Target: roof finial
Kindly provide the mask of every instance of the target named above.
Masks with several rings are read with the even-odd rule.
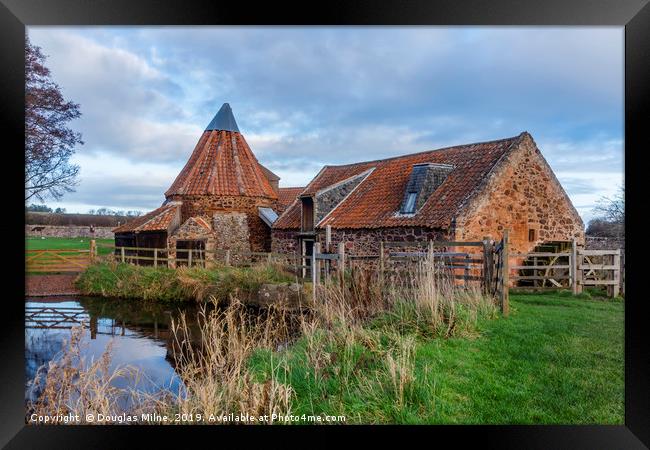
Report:
[[[239,130],[231,109],[229,103],[224,103],[220,109],[206,128],[206,131],[214,130],[218,130],[239,132]]]

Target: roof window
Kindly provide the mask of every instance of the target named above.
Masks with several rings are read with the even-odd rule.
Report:
[[[419,164],[414,164],[406,187],[400,210],[400,214],[415,214],[418,209],[422,207],[431,194],[443,183],[449,173],[453,170],[454,166],[448,164],[430,163],[421,163]]]

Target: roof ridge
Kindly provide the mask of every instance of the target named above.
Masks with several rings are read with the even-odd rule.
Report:
[[[326,165],[323,167],[333,167],[337,168],[354,166],[364,164],[375,163],[403,158],[434,152],[478,145],[488,144],[505,141],[515,140],[520,138],[526,134],[530,134],[526,131],[524,131],[518,135],[506,138],[483,141],[457,145],[435,149],[426,150],[418,152],[395,156],[391,157],[346,164],[338,165]]]

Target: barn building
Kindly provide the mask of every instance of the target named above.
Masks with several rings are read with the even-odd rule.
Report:
[[[195,258],[204,254],[212,256],[214,249],[261,252],[271,250],[271,225],[304,188],[279,188],[279,177],[259,163],[238,127],[229,104],[225,103],[205,129],[186,164],[165,194],[165,202],[158,208],[115,229],[115,246],[145,248],[168,248],[170,257],[186,259],[191,250],[206,250],[193,254]],[[148,256],[149,251],[144,250],[140,256]]]
[[[579,245],[584,245],[584,226],[582,220],[529,133],[524,132],[516,137],[422,152],[386,159],[334,166],[325,166],[272,226],[272,246],[274,252],[309,256],[315,242],[324,242],[326,229],[330,225],[332,246],[343,241],[347,252],[356,255],[378,254],[379,242],[440,240],[453,241],[479,241],[488,236],[498,240],[508,228],[512,252],[528,252],[543,244],[566,244],[575,239]]]

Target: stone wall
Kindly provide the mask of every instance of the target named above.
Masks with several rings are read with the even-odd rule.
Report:
[[[447,236],[444,232],[420,227],[398,227],[394,228],[364,229],[332,229],[331,236],[331,252],[337,252],[338,244],[343,241],[346,255],[361,256],[380,255],[380,242],[384,242],[385,257],[388,257],[389,252],[408,252],[425,251],[428,240],[446,240]],[[301,250],[299,243],[297,230],[273,230],[273,253],[300,255]],[[371,269],[376,267],[378,263],[377,258],[353,260],[355,265]],[[324,252],[325,242],[325,231],[319,230],[316,236],[316,242],[320,242]],[[390,246],[391,242],[412,242],[413,246]],[[399,267],[404,261],[392,260],[386,264],[393,264],[393,267]]]
[[[271,245],[271,236],[269,227],[265,224],[259,216],[258,207],[264,207],[277,208],[277,200],[260,197],[224,196],[201,195],[199,196],[173,196],[168,199],[182,201],[181,212],[181,220],[184,221],[193,216],[212,216],[216,213],[233,212],[246,213],[250,247],[252,251],[270,251]]]
[[[334,253],[340,242],[344,242],[346,253],[359,256],[368,255],[375,255],[379,253],[381,240],[385,242],[385,248],[389,248],[391,242],[413,242],[413,247],[400,247],[401,251],[415,251],[423,247],[417,243],[425,243],[431,240],[446,240],[446,235],[441,231],[418,227],[396,227],[394,228],[360,229],[332,229],[331,235],[332,249]],[[273,252],[285,254],[298,254],[302,250],[298,244],[298,230],[273,230]],[[324,246],[325,240],[325,230],[319,230],[315,239]],[[399,251],[392,247],[391,251]]]
[[[216,247],[225,250],[231,250],[234,252],[251,251],[250,239],[247,216],[245,213],[240,213],[233,212],[229,213],[215,213],[213,217],[213,226],[216,242]]]
[[[402,242],[425,243],[431,240],[444,240],[445,236],[441,231],[418,227],[396,227],[392,228],[362,229],[332,229],[331,235],[332,245],[335,249],[340,242],[344,242],[346,253],[354,255],[374,255],[379,254],[381,240],[386,242],[385,248],[390,247],[390,242]],[[415,251],[424,247],[415,244],[413,247],[399,247],[399,250],[394,246],[390,251]],[[325,232],[319,234],[319,241],[324,243],[325,239]]]
[[[114,239],[114,234],[111,230],[115,227],[93,227],[94,232],[91,232],[91,227],[87,226],[61,226],[39,225],[25,225],[25,235],[29,237],[61,237],[72,238],[77,237]]]
[[[301,250],[298,244],[298,230],[272,230],[272,245],[271,252],[276,253],[291,255],[294,254],[299,254]]]
[[[501,238],[505,229],[509,229],[510,248],[512,252],[528,252],[541,243],[553,241],[571,241],[574,237],[580,245],[584,245],[585,235],[583,223],[555,176],[530,137],[526,137],[522,142],[519,148],[512,151],[489,179],[483,192],[470,204],[466,210],[456,221],[455,239],[461,241],[477,241],[488,235],[496,240]],[[533,230],[534,239],[529,241],[529,230]]]
[[[602,237],[586,236],[585,243],[585,249],[592,250],[608,250],[625,249],[625,242],[624,238]]]

